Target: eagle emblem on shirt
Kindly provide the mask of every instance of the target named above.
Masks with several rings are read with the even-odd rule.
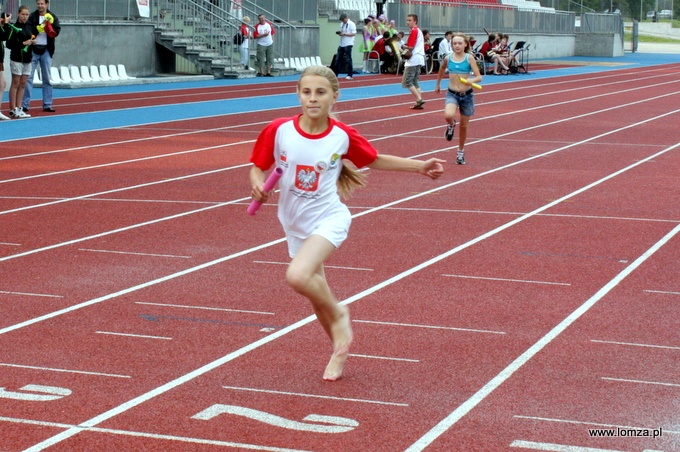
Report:
[[[318,187],[318,183],[319,175],[315,170],[313,166],[298,165],[296,171],[296,179],[295,184],[296,188],[306,191],[316,191]]]

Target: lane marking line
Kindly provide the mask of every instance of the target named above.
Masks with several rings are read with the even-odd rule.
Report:
[[[368,355],[354,354],[349,354],[349,356],[364,358],[372,359],[387,360],[397,361],[410,362],[419,363],[420,361],[421,360],[402,358],[389,357],[379,356]]]
[[[327,268],[343,269],[347,270],[368,271],[374,271],[374,269],[366,268],[344,267],[340,266],[336,266],[324,265],[324,268],[329,269]],[[260,261],[252,261],[255,263],[267,264],[280,265],[290,265],[290,262],[282,262]]]
[[[301,393],[297,393],[281,391],[261,389],[229,386],[221,386],[226,389],[273,394],[295,396],[311,398],[316,398],[345,401],[374,404],[408,407],[410,405],[405,403],[389,402],[365,399],[347,398],[330,396]]]
[[[676,295],[680,295],[680,292],[665,291],[655,290],[644,290],[644,292],[654,293],[669,294]]]
[[[0,291],[0,293],[14,295],[31,296],[42,297],[63,298],[64,298],[64,296],[58,295],[45,294],[27,293],[22,292],[4,291]]]
[[[132,252],[122,251],[106,250],[92,249],[79,249],[79,251],[84,251],[104,253],[108,253],[129,255],[133,255],[155,257],[181,258],[189,259],[193,258],[192,256],[170,255],[159,254],[145,253]]]
[[[428,329],[438,329],[458,331],[471,332],[483,333],[498,334],[507,334],[504,332],[488,330],[475,329],[452,327],[448,327],[432,325],[409,324],[403,323],[399,323],[378,321],[362,320],[352,319],[352,322],[360,323],[364,323],[384,325],[392,326],[411,327],[423,328]]]
[[[626,452],[624,451],[616,450],[585,447],[565,445],[520,440],[515,440],[509,445],[512,447],[554,452]]]
[[[272,312],[267,312],[244,310],[224,308],[206,307],[202,306],[180,305],[159,303],[147,302],[134,302],[137,304],[152,305],[157,306],[172,307],[194,309],[212,310],[221,311],[234,312],[255,314],[270,315],[276,315]]]
[[[474,276],[460,275],[442,274],[442,276],[449,277],[463,278],[474,279],[478,279],[498,281],[515,282],[526,283],[539,284],[552,285],[556,285],[571,286],[571,284],[569,283],[550,282],[540,281],[524,280],[512,279],[498,278],[488,277]]]
[[[171,340],[174,338],[168,337],[153,336],[147,335],[132,334],[126,333],[110,332],[100,331],[96,331],[97,334],[103,334],[110,335],[123,336],[132,337],[143,338],[158,339],[167,340]]]
[[[657,348],[680,350],[680,347],[674,346],[667,346],[647,344],[633,343],[621,342],[611,341],[599,340],[591,339],[591,342],[611,344],[617,345],[636,346],[642,347]]]
[[[48,371],[70,373],[90,375],[110,377],[121,378],[132,378],[131,376],[103,373],[97,372],[83,371],[64,369],[24,365],[5,363],[0,363],[0,366],[29,369],[40,370],[44,370]]]
[[[630,379],[615,378],[611,377],[601,377],[601,379],[611,381],[634,383],[644,384],[657,385],[665,386],[680,387],[680,384],[662,382],[646,381]]]

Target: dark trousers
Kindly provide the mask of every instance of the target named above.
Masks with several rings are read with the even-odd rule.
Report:
[[[347,46],[345,47],[338,47],[338,50],[336,58],[336,73],[339,73],[344,66],[346,61],[348,76],[353,76],[352,54],[352,50],[353,46]]]

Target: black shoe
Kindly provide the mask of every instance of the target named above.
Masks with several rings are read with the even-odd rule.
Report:
[[[30,109],[26,107],[22,107],[22,109],[24,112],[28,112],[29,110]]]
[[[48,108],[43,108],[44,113],[45,112],[49,112],[52,113],[56,111],[56,110],[50,107],[46,107]]]
[[[450,141],[453,139],[456,122],[455,121],[451,124],[447,125],[447,128],[445,132],[445,138],[448,140],[446,141]]]

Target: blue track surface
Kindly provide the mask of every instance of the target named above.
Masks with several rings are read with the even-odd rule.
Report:
[[[197,102],[190,105],[182,104],[157,106],[74,114],[36,117],[29,120],[0,121],[0,131],[3,141],[44,137],[57,134],[74,133],[197,118],[290,107],[298,103],[295,93],[286,94],[235,99]],[[524,75],[508,76],[487,76],[484,80],[485,85],[516,82],[531,79],[544,79],[559,76],[597,73],[632,67],[645,67],[680,62],[680,54],[647,54],[635,53],[616,58],[572,57],[553,59],[549,61],[604,63],[604,65],[577,65],[559,69],[543,70]],[[261,85],[267,83],[297,80],[298,75],[272,78],[262,78],[239,80],[221,80],[169,83],[154,85],[134,85],[102,88],[58,89],[54,91],[55,108],[59,109],[59,100],[75,97],[129,93],[139,93],[141,97],[146,93],[208,87]],[[376,86],[370,87],[342,88],[341,100],[375,99]],[[380,96],[388,96],[407,94],[401,86],[399,77],[394,76],[394,83],[380,86]],[[421,82],[422,91],[433,91],[435,83],[433,79]],[[37,89],[33,91],[40,99],[41,90]]]

